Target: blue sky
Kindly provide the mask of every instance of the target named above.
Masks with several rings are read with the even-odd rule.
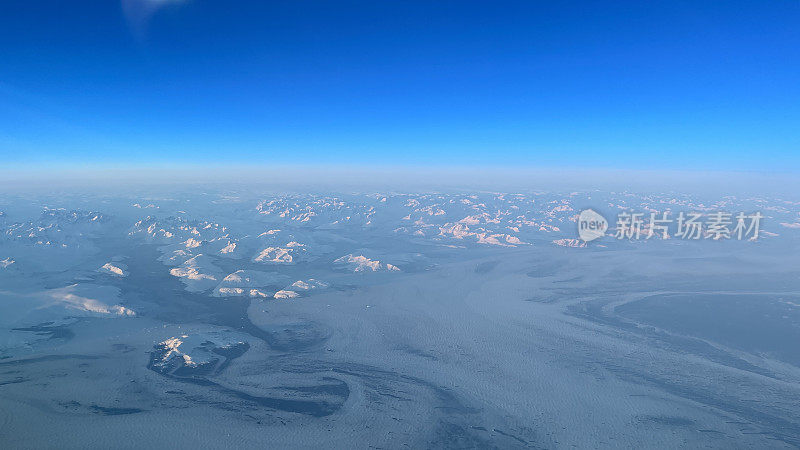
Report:
[[[798,170],[800,160],[800,1],[621,1],[617,2],[525,1],[345,1],[97,0],[63,1],[11,0],[0,3],[0,164],[24,166],[99,165],[339,164],[647,168],[738,170]]]

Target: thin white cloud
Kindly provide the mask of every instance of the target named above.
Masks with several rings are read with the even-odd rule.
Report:
[[[132,33],[141,40],[145,35],[150,18],[160,9],[168,5],[184,3],[187,0],[121,0],[121,6],[127,20]]]

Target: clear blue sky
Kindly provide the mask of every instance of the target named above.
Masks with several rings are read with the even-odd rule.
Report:
[[[434,1],[367,1],[79,0],[69,1],[3,0],[0,4],[0,165],[98,164],[320,164],[556,166],[639,168],[800,169],[800,0],[709,1]]]

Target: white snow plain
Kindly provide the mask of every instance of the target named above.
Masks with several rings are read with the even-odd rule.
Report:
[[[764,195],[716,198],[691,193],[625,192],[465,192],[263,193],[256,187],[208,187],[146,193],[124,191],[64,196],[0,193],[0,420],[0,448],[230,448],[782,448],[800,447],[800,269],[798,265],[800,200]],[[619,211],[764,211],[764,237],[755,242],[666,239],[618,240],[609,235],[587,244],[577,239],[576,216],[589,206],[610,219]]]

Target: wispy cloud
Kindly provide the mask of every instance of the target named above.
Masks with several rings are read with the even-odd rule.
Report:
[[[132,33],[139,39],[143,39],[146,33],[149,20],[157,11],[169,5],[184,3],[188,0],[121,0],[122,8],[127,20]]]

